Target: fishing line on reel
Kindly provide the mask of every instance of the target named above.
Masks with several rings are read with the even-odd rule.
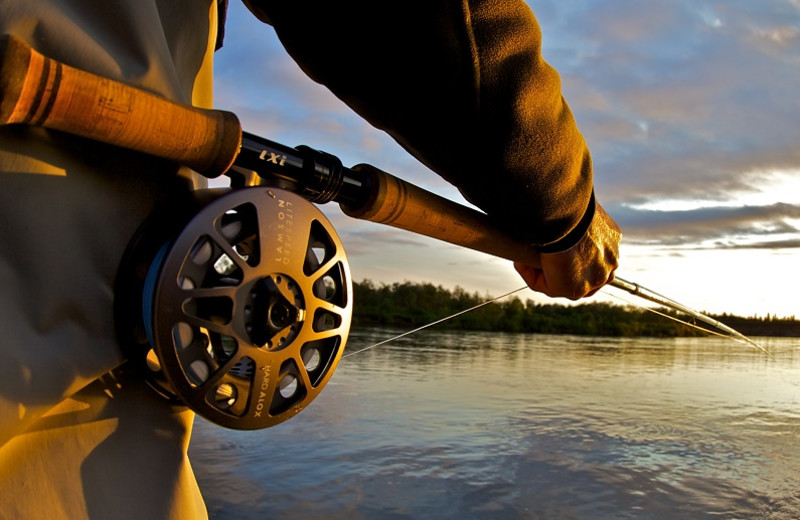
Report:
[[[142,291],[142,315],[144,330],[150,345],[155,345],[155,339],[153,333],[153,299],[155,295],[155,290],[158,279],[158,275],[161,267],[172,243],[171,241],[166,241],[158,250],[146,274]]]

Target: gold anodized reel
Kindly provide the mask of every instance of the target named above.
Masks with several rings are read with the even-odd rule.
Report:
[[[274,188],[256,187],[229,191],[201,208],[171,242],[163,244],[154,257],[143,284],[143,324],[149,343],[142,365],[161,392],[174,395],[198,414],[215,423],[234,429],[260,429],[282,422],[304,409],[321,391],[330,378],[344,350],[352,315],[352,288],[347,260],[341,243],[332,226],[317,207],[294,193]]]

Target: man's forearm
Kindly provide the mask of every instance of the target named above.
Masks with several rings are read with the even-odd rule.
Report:
[[[311,78],[323,84],[369,122],[388,133],[419,160],[458,187],[472,201],[504,227],[543,247],[573,235],[587,211],[592,211],[592,159],[561,93],[558,75],[540,56],[541,34],[534,16],[523,1],[407,1],[392,6],[363,1],[337,2],[277,2],[245,0],[262,18],[272,23],[288,51]],[[555,248],[572,246],[562,241]]]

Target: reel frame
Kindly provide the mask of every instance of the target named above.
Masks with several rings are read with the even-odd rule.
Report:
[[[260,429],[280,423],[299,413],[319,394],[332,375],[344,351],[352,315],[352,283],[344,249],[331,224],[316,206],[297,194],[279,189],[260,186],[237,189],[198,190],[171,208],[154,214],[133,240],[118,277],[116,310],[119,336],[134,363],[145,374],[150,385],[163,396],[186,405],[211,422],[233,429]]]

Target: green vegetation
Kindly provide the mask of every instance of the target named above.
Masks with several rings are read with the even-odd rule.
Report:
[[[468,330],[635,337],[640,336],[658,337],[699,336],[703,333],[680,323],[633,306],[621,306],[604,303],[588,303],[569,306],[558,304],[539,304],[529,300],[524,302],[514,297],[482,307],[437,325],[441,328]],[[377,285],[367,279],[353,284],[354,302],[353,326],[392,326],[406,328],[422,326],[485,302],[490,297],[476,293],[469,293],[458,287],[452,291],[429,283],[413,283],[409,282]],[[793,319],[783,320],[722,316],[716,318],[746,334],[769,336],[800,336],[800,322]],[[659,312],[674,314],[660,308]]]

